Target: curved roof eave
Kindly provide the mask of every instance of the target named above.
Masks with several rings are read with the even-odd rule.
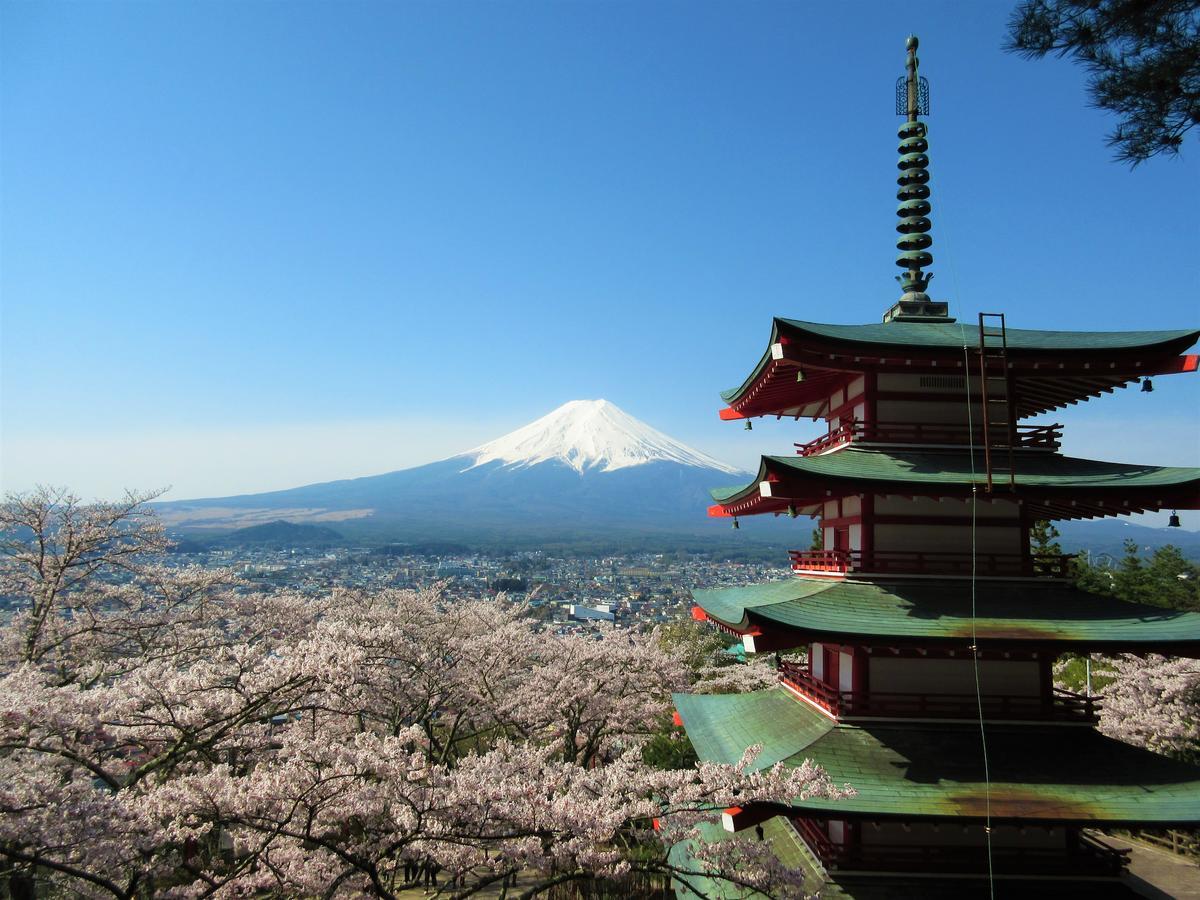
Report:
[[[962,641],[974,633],[987,643],[1070,645],[1117,649],[1171,648],[1182,655],[1200,655],[1200,613],[1136,604],[1051,582],[1023,584],[1019,593],[1008,582],[985,582],[977,586],[974,620],[969,596],[957,582],[908,580],[892,582],[793,578],[756,585],[693,591],[696,604],[716,621],[742,629],[777,626],[814,639],[822,635],[852,639]]]
[[[1200,766],[1179,762],[1101,735],[1092,728],[994,724],[988,732],[990,766],[985,780],[977,730],[950,724],[916,722],[840,725],[780,687],[751,693],[724,695],[673,695],[674,704],[701,761],[735,764],[752,744],[763,747],[751,766],[757,771],[779,762],[796,766],[809,758],[822,767],[835,784],[848,783],[857,793],[837,800],[797,799],[791,807],[816,813],[905,818],[983,819],[986,810],[997,821],[1096,824],[1193,824],[1200,820]]]
[[[767,349],[740,386],[720,392],[721,399],[732,406],[753,386],[772,361],[771,346],[788,331],[801,340],[850,349],[854,347],[888,348],[910,354],[915,348],[933,351],[960,351],[965,344],[973,346],[978,340],[978,328],[961,323],[923,323],[894,321],[880,324],[848,325],[826,324],[774,317]],[[1167,356],[1182,352],[1200,340],[1200,330],[1173,330],[1121,332],[1089,332],[1007,329],[1008,351],[1015,356],[1039,354],[1071,355],[1101,352],[1130,353],[1142,350],[1158,356]]]

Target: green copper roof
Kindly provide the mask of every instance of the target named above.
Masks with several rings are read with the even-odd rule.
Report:
[[[858,345],[871,350],[891,348],[910,352],[916,350],[961,352],[963,346],[976,347],[979,340],[977,324],[959,323],[896,321],[879,324],[844,325],[816,323],[777,317],[773,322],[769,344],[775,344],[783,333],[801,338],[810,337],[818,341]],[[1013,356],[1067,353],[1091,353],[1145,351],[1155,358],[1181,353],[1200,339],[1200,330],[1103,332],[1035,330],[1008,328],[1006,334],[1009,353]],[[769,347],[742,385],[722,392],[720,397],[728,402],[734,401],[755,381],[772,359]],[[998,330],[986,329],[989,335],[998,335]],[[1045,374],[1049,377],[1054,373],[1048,369]]]
[[[748,485],[712,490],[711,495],[720,503],[760,490],[757,485],[771,473],[819,481],[826,485],[836,481],[868,482],[878,485],[931,485],[966,488],[985,482],[983,454],[954,450],[886,451],[848,447],[831,453],[815,456],[763,456],[758,477]],[[1076,490],[1119,490],[1200,485],[1200,467],[1167,467],[1117,463],[1069,457],[1048,453],[1022,453],[1015,456],[1017,488],[1071,489]]]
[[[804,870],[806,878],[805,888],[815,894],[824,884],[823,870],[791,826],[783,817],[777,816],[762,822],[764,840],[771,842],[773,852],[788,868]],[[686,875],[686,885],[677,879],[674,885],[677,900],[765,900],[765,895],[707,875]],[[753,829],[735,833],[725,831],[717,820],[701,823],[696,827],[704,841],[729,841],[758,840]],[[670,863],[687,872],[697,872],[702,869],[693,856],[692,841],[686,841],[673,846],[669,853]]]
[[[695,602],[712,617],[733,626],[774,622],[810,634],[826,634],[857,637],[956,639],[971,635],[971,587],[966,581],[862,581],[793,577],[786,580],[749,586],[694,591]],[[1200,614],[1127,602],[1054,583],[983,581],[975,586],[976,632],[983,641],[1078,643],[1127,647],[1200,642]]]
[[[1103,736],[1089,727],[990,725],[986,730],[991,790],[984,783],[979,727],[917,722],[836,726],[825,716],[780,688],[750,694],[709,696],[675,695],[673,700],[701,760],[735,763],[750,744],[762,743],[765,748],[756,768],[781,758],[796,766],[809,757],[823,767],[835,784],[850,783],[857,795],[839,800],[810,799],[794,803],[795,808],[813,813],[847,813],[871,816],[982,818],[989,793],[991,816],[998,820],[1163,824],[1200,822],[1200,767],[1177,762]]]
[[[751,693],[714,695],[677,694],[673,699],[700,759],[736,763],[750,745],[761,744],[762,749],[754,764],[755,769],[763,769],[799,753],[833,728],[833,721],[822,714],[804,715],[806,709],[783,688]]]
[[[978,326],[965,323],[933,323],[896,321],[879,324],[845,325],[816,323],[779,317],[775,322],[776,330],[780,327],[832,340],[875,345],[961,349],[965,341],[970,346],[978,345]],[[1200,331],[1184,329],[1178,330],[1105,332],[1038,330],[1007,328],[1006,334],[1009,353],[1024,351],[1061,351],[1130,350],[1163,346],[1178,342],[1184,350],[1200,337]]]

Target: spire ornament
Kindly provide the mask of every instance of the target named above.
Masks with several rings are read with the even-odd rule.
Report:
[[[919,117],[929,114],[929,86],[925,78],[918,75],[919,60],[916,54],[920,42],[914,34],[907,38],[906,75],[897,80],[897,114],[907,118],[898,131],[899,140],[898,215],[897,265],[906,271],[897,278],[903,291],[901,298],[884,316],[884,321],[954,321],[948,315],[948,304],[943,301],[931,301],[926,291],[933,275],[922,270],[932,264],[933,257],[928,248],[932,245],[930,215],[927,126]]]

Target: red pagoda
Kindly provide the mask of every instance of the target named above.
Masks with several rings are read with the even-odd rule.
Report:
[[[1074,896],[1083,884],[1089,897],[1130,896],[1120,878],[1127,859],[1095,832],[1114,827],[1193,827],[1200,822],[1200,769],[1110,739],[1095,730],[1101,699],[1056,688],[1051,666],[1063,653],[1151,652],[1200,657],[1200,614],[1129,603],[1075,589],[1067,578],[1067,557],[1034,552],[1029,530],[1037,522],[1200,507],[1200,469],[1148,466],[1066,457],[1059,452],[1062,427],[1029,419],[1158,376],[1197,370],[1196,330],[1141,332],[1063,332],[1007,328],[1003,315],[980,314],[977,322],[957,323],[944,302],[929,300],[930,230],[926,83],[917,73],[917,38],[908,38],[907,75],[898,84],[900,279],[903,295],[878,324],[834,325],[776,318],[765,354],[740,386],[723,394],[722,419],[804,417],[827,422],[828,432],[785,456],[763,456],[753,483],[715,493],[710,516],[782,515],[817,519],[821,549],[791,551],[792,579],[745,587],[696,592],[695,616],[741,638],[747,651],[776,653],[779,687],[749,694],[675,696],[677,714],[702,760],[735,763],[749,745],[762,744],[756,767],[814,759],[854,797],[727,810],[722,821],[729,840],[773,838],[775,852],[807,872],[826,897]],[[741,896],[733,887],[713,881],[710,896]],[[803,663],[780,660],[782,651],[806,651]]]

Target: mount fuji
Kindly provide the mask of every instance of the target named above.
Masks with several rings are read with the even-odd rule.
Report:
[[[714,535],[723,525],[706,517],[710,488],[746,481],[748,474],[675,440],[605,400],[575,400],[521,428],[475,448],[440,461],[374,476],[323,483],[260,494],[155,504],[166,525],[176,530],[225,531],[282,520],[331,526],[346,534],[385,536],[391,539],[445,539],[503,535],[531,539],[543,536],[571,539],[616,532]]]

